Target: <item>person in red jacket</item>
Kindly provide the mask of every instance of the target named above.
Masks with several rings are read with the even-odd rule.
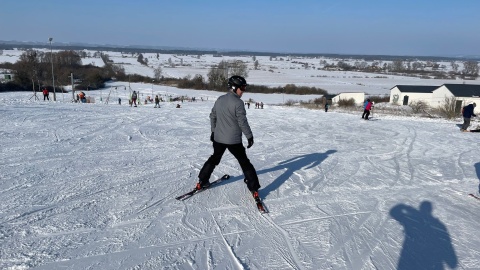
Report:
[[[365,103],[364,112],[362,116],[365,120],[369,120],[370,111],[372,107],[372,101],[371,103],[370,99],[366,99],[368,100]]]
[[[42,92],[43,92],[44,97],[44,101],[47,100],[49,100],[49,92],[45,87]]]

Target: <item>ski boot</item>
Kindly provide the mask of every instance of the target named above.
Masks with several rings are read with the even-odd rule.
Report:
[[[256,205],[258,209],[262,214],[267,212],[264,207],[263,203],[260,197],[259,196],[258,191],[251,191],[253,197],[256,203]]]
[[[196,189],[199,190],[208,188],[210,186],[210,182],[208,180],[206,181],[199,181],[196,186]]]

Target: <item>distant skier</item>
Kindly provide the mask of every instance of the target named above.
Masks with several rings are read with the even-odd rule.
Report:
[[[329,105],[327,102],[325,105],[325,112],[328,112],[329,106]]]
[[[79,93],[79,97],[81,102],[83,103],[87,103],[87,101],[85,93],[83,91]]]
[[[154,108],[160,108],[159,102],[160,102],[159,96],[157,94],[155,97],[155,104]]]
[[[133,91],[131,98],[132,101],[130,105],[131,107],[133,103],[134,107],[137,107],[137,103],[136,102],[137,98],[137,94],[136,91]]]
[[[49,100],[49,92],[47,88],[44,88],[42,92],[44,96],[44,101],[47,100]]]
[[[214,153],[210,157],[205,163],[199,173],[199,181],[196,188],[201,189],[210,186],[209,179],[215,168],[219,163],[226,149],[236,158],[240,165],[244,174],[245,181],[255,200],[259,199],[258,190],[260,186],[256,171],[246,154],[245,148],[242,144],[242,132],[248,140],[247,148],[250,148],[254,143],[253,135],[247,120],[245,107],[243,101],[240,99],[246,90],[247,84],[245,79],[240,76],[231,76],[228,81],[229,93],[219,97],[215,103],[210,114],[211,130],[212,132],[210,138],[213,144]]]
[[[365,103],[364,104],[364,111],[362,115],[362,118],[366,120],[368,120],[369,114],[370,116],[370,112],[372,105],[372,104],[370,100],[371,99],[367,99]]]
[[[463,113],[462,113],[464,120],[464,122],[461,127],[461,131],[467,131],[467,129],[470,125],[470,121],[472,116],[476,116],[474,113],[474,108],[476,107],[476,103],[475,103],[467,105],[463,109]]]

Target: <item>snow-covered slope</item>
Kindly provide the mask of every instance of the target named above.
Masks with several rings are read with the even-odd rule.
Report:
[[[232,179],[180,203],[174,197],[194,188],[199,170],[212,151],[208,116],[216,95],[210,92],[208,101],[186,102],[178,110],[175,103],[162,103],[160,109],[154,109],[153,104],[137,107],[99,102],[99,92],[95,91],[90,95],[97,95],[97,104],[29,101],[30,93],[0,93],[1,146],[0,167],[0,269],[398,269],[441,269],[446,268],[479,269],[480,239],[478,228],[480,202],[466,195],[479,190],[480,160],[478,156],[478,133],[460,133],[455,122],[381,116],[375,115],[371,121],[364,121],[358,115],[266,105],[264,110],[251,108],[247,112],[256,143],[246,152],[258,172],[262,187],[260,194],[271,213],[262,215],[257,211],[244,183],[241,169],[232,155],[227,152],[211,178],[230,173]],[[155,92],[176,92],[171,88],[154,88]],[[243,98],[259,99],[256,95],[247,92]],[[261,97],[266,104],[275,103]]]

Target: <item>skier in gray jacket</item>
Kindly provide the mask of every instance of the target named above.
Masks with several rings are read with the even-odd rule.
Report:
[[[215,168],[219,163],[227,148],[238,161],[244,174],[245,182],[255,198],[258,198],[258,190],[260,186],[256,170],[247,157],[245,148],[242,144],[242,133],[246,136],[248,143],[247,148],[250,148],[254,143],[252,132],[247,120],[244,102],[240,98],[246,90],[247,84],[245,79],[240,76],[231,76],[228,81],[229,93],[219,97],[215,103],[210,114],[211,130],[211,135],[210,139],[213,143],[214,152],[205,163],[199,174],[199,181],[196,188],[201,189],[210,186],[209,180],[212,173]]]

